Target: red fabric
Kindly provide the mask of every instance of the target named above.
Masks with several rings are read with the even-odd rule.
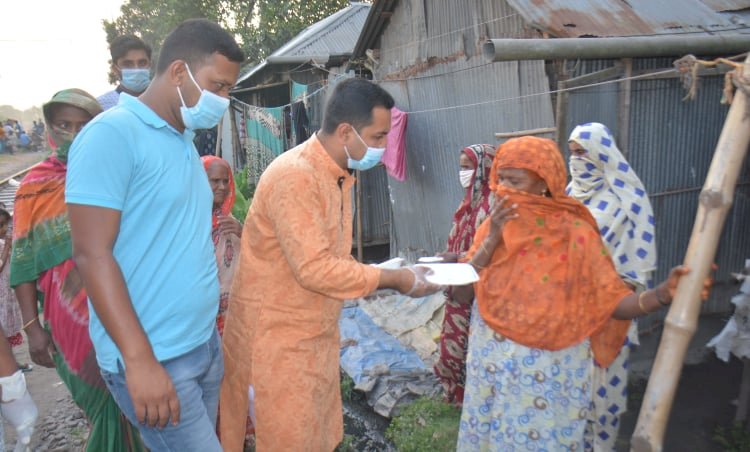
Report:
[[[459,254],[468,251],[478,227],[487,215],[490,209],[490,193],[489,178],[495,151],[493,146],[486,144],[479,144],[464,148],[462,151],[473,163],[475,170],[470,186],[466,191],[465,196],[461,204],[454,214],[453,226],[448,238],[448,251]]]
[[[400,181],[406,180],[407,165],[406,162],[406,147],[405,143],[407,122],[408,121],[407,114],[394,106],[391,110],[391,129],[387,137],[386,149],[382,157],[381,161],[385,166],[387,171],[390,176]]]
[[[467,156],[473,164],[475,171],[470,185],[466,190],[465,196],[454,215],[453,225],[448,238],[448,251],[460,255],[468,250],[478,227],[489,214],[491,191],[489,185],[489,177],[495,150],[493,146],[486,144],[477,144],[465,148],[460,152]],[[467,350],[471,305],[455,301],[450,290],[446,294],[446,304],[440,344],[440,358],[433,369],[443,385],[447,401],[461,405],[463,401],[465,378],[465,364]]]
[[[23,335],[19,332],[14,335],[7,338],[9,343],[11,347],[15,347],[23,344]]]

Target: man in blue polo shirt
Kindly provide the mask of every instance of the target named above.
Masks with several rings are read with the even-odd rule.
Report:
[[[235,84],[244,55],[232,37],[212,21],[197,19],[183,22],[164,41],[153,82],[138,99],[123,93],[120,104],[95,119],[81,132],[70,149],[66,190],[73,244],[73,255],[87,290],[91,307],[90,332],[104,380],[124,414],[138,427],[146,445],[151,450],[221,451],[215,432],[219,387],[223,373],[223,358],[215,321],[220,296],[211,233],[212,194],[206,175],[193,144],[193,130],[214,127],[228,108],[228,90]]]

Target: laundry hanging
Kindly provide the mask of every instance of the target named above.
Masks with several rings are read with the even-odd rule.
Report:
[[[273,159],[285,151],[283,120],[283,107],[268,108],[249,106],[245,106],[247,134],[247,138],[245,150],[248,168],[248,177],[256,185],[260,176]]]
[[[405,143],[407,122],[408,118],[406,113],[393,106],[391,110],[391,129],[387,138],[386,150],[381,160],[390,176],[400,181],[405,181],[407,172],[406,153],[406,147]]]

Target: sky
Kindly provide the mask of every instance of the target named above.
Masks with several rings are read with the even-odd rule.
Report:
[[[42,105],[57,91],[68,88],[83,88],[96,97],[114,88],[108,82],[109,52],[102,24],[103,19],[111,20],[119,16],[119,8],[126,0],[11,0],[4,2],[0,16],[0,105],[11,105],[20,110]]]

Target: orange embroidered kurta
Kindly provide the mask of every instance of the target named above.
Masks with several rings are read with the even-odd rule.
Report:
[[[225,374],[221,392],[220,434],[224,449],[229,452],[242,451],[248,408],[248,386],[252,385],[255,393],[256,447],[257,451],[332,451],[343,438],[343,422],[339,383],[339,318],[343,300],[363,296],[375,290],[380,276],[380,269],[356,262],[351,256],[352,234],[351,188],[355,179],[331,159],[315,135],[305,142],[274,160],[261,177],[242,234],[240,259],[231,293],[224,335]]]

